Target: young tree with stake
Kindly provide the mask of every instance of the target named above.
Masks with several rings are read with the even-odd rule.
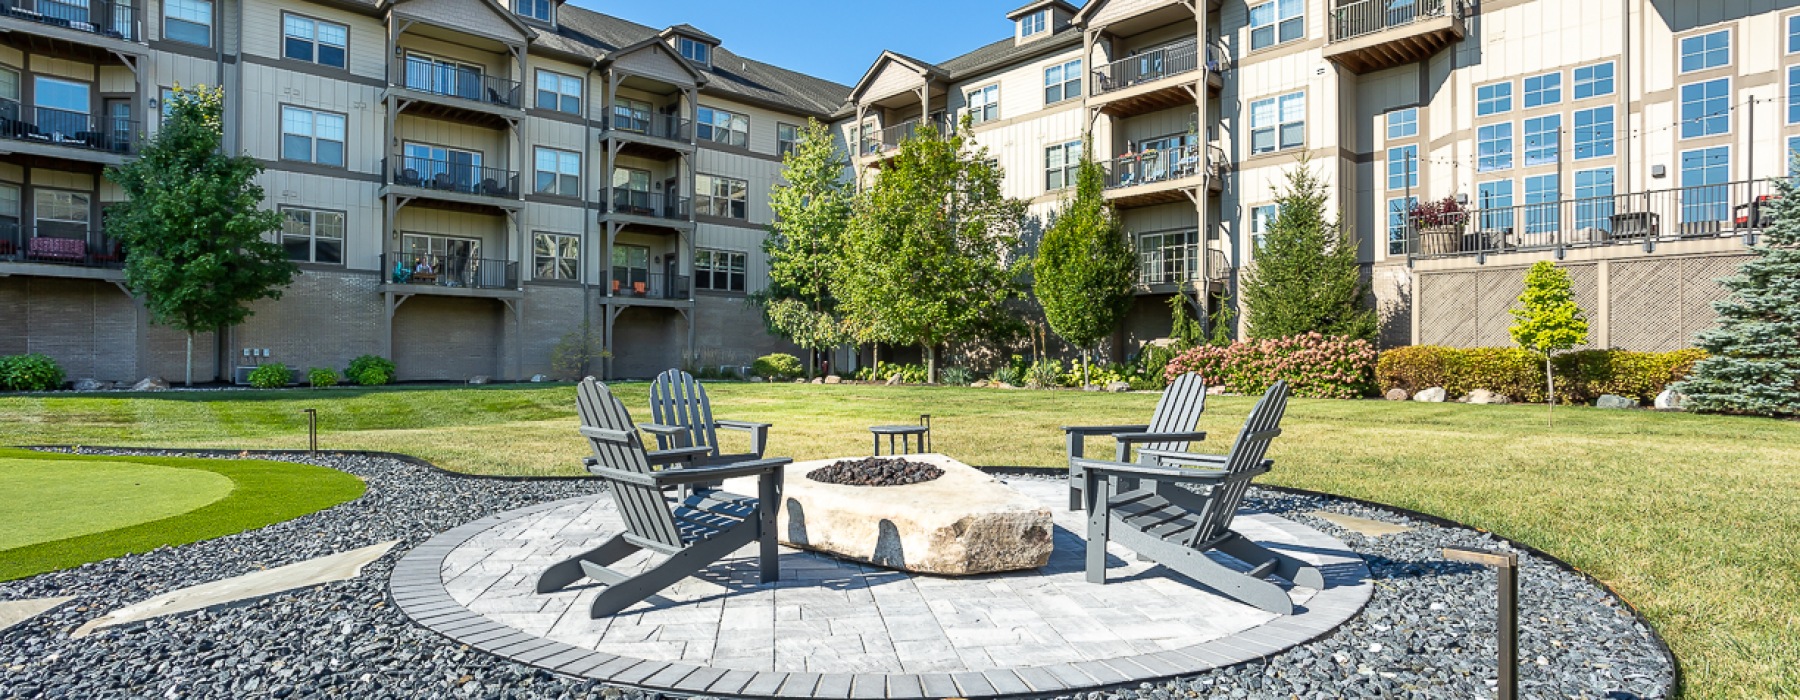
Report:
[[[1104,174],[1099,165],[1091,160],[1091,153],[1085,153],[1079,167],[1074,198],[1066,200],[1041,240],[1034,266],[1034,291],[1052,330],[1070,344],[1082,350],[1083,386],[1089,383],[1089,357],[1092,347],[1112,334],[1130,308],[1135,281],[1136,259],[1125,239],[1120,222],[1102,196]]]
[[[1527,273],[1523,291],[1518,300],[1520,306],[1510,311],[1516,319],[1508,331],[1520,348],[1544,357],[1547,387],[1547,401],[1552,422],[1555,397],[1552,357],[1555,353],[1565,351],[1587,342],[1588,326],[1584,313],[1574,299],[1570,279],[1566,272],[1549,261],[1539,261]]]

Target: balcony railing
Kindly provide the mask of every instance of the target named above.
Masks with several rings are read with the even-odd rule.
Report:
[[[1202,67],[1200,44],[1196,41],[1187,41],[1123,58],[1096,66],[1092,72],[1091,94],[1095,96],[1195,71]],[[1205,47],[1204,66],[1211,74],[1223,71],[1227,64],[1226,52],[1218,45],[1208,44]]]
[[[609,209],[609,213],[684,221],[689,218],[690,200],[685,197],[668,197],[662,193],[623,189],[613,189]],[[601,198],[604,202],[604,191]]]
[[[15,101],[0,99],[0,138],[45,143],[76,148],[124,154],[135,152],[140,122],[123,118],[103,117],[82,113],[43,107],[26,107]]]
[[[34,228],[15,221],[0,220],[0,261],[53,264],[92,268],[122,268],[125,257],[123,247],[118,240],[105,235],[101,230],[78,224],[60,224],[41,222]]]
[[[609,284],[613,297],[686,300],[691,297],[691,278],[686,275],[672,275],[658,272],[654,273],[642,268],[613,268]]]
[[[1642,245],[1650,250],[1656,242],[1739,235],[1757,232],[1772,224],[1774,191],[1770,182],[1757,180],[1598,197],[1561,200],[1512,206],[1474,206],[1460,213],[1419,216],[1390,213],[1390,220],[1403,222],[1390,231],[1389,253],[1420,258],[1437,258],[1622,245]]]
[[[75,2],[56,0],[0,0],[0,15],[27,20],[47,25],[62,27],[127,41],[136,41],[140,38],[138,6],[129,0],[79,0]]]
[[[501,77],[486,75],[481,71],[465,67],[455,66],[411,56],[407,56],[398,60],[399,86],[415,91],[512,108],[521,107],[519,82]]]
[[[692,121],[672,114],[647,113],[623,110],[616,110],[613,114],[607,115],[603,120],[605,129],[645,136],[652,138],[684,142],[689,142],[692,129]]]
[[[1198,255],[1202,247],[1198,244],[1158,248],[1141,254],[1138,272],[1138,284],[1144,286],[1165,286],[1191,283],[1199,280]],[[1221,250],[1206,246],[1208,279],[1219,281],[1228,279],[1231,272],[1226,254]]]
[[[413,156],[397,155],[382,162],[389,184],[462,194],[514,199],[519,199],[519,175],[513,171],[478,166],[471,164]],[[390,164],[398,164],[398,168],[389,168]]]
[[[1197,144],[1169,150],[1149,151],[1118,157],[1103,165],[1107,171],[1106,185],[1108,189],[1121,188],[1187,178],[1200,174],[1202,150]],[[1213,177],[1218,177],[1224,164],[1224,151],[1217,146],[1208,145],[1205,150],[1206,166]]]
[[[389,283],[396,284],[494,290],[518,289],[519,283],[517,263],[501,259],[487,259],[463,255],[409,252],[396,252],[382,255],[382,268]]]
[[[907,120],[895,125],[881,129],[872,136],[863,138],[862,152],[865,157],[879,156],[897,151],[902,143],[917,136],[921,125],[925,125],[926,133],[942,136],[950,130],[950,123],[947,117],[940,116],[925,120],[915,118]]]
[[[1448,16],[1460,17],[1462,13],[1461,1],[1455,0],[1360,0],[1331,9],[1329,42],[1340,42],[1412,24],[1424,20]]]

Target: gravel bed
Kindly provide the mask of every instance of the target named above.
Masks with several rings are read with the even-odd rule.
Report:
[[[550,480],[515,481],[461,478],[398,460],[364,456],[253,455],[335,467],[366,479],[370,490],[361,499],[297,519],[233,536],[104,561],[0,585],[0,600],[75,595],[78,600],[0,633],[0,698],[634,698],[654,695],[555,675],[464,648],[411,623],[385,599],[388,574],[403,551],[446,529],[500,511],[593,492],[592,481]],[[1443,546],[1505,548],[1492,536],[1461,528],[1445,528],[1336,499],[1255,490],[1246,504],[1299,520],[1336,536],[1365,556],[1377,587],[1366,610],[1332,635],[1269,659],[1195,677],[1079,696],[1076,700],[1299,697],[1398,698],[1493,697],[1495,573],[1441,559]],[[1522,553],[1521,685],[1524,697],[1666,698],[1674,674],[1656,638],[1621,603],[1581,576]],[[355,578],[221,609],[157,619],[71,640],[68,632],[111,609],[170,590],[394,539],[403,543]],[[1307,514],[1327,510],[1414,526],[1413,532],[1369,539]]]

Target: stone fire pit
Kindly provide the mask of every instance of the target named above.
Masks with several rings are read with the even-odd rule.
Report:
[[[986,474],[941,454],[912,454],[905,459],[938,466],[944,475],[921,483],[892,486],[847,486],[820,482],[804,477],[808,472],[836,463],[838,459],[798,462],[787,467],[778,527],[782,544],[903,571],[948,575],[968,575],[1037,568],[1047,564],[1054,544],[1051,510]],[[741,493],[754,493],[754,483],[730,480],[725,490]]]

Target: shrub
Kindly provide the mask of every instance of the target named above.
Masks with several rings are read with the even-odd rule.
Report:
[[[1167,364],[1179,354],[1179,350],[1169,345],[1147,345],[1139,354],[1130,374],[1133,384],[1143,383],[1148,390],[1161,390],[1167,386],[1166,372]]]
[[[311,368],[308,372],[307,376],[310,386],[317,388],[324,388],[334,386],[338,384],[338,376],[335,370],[324,368]]]
[[[800,376],[803,370],[800,360],[792,354],[775,353],[763,356],[755,360],[752,367],[752,374],[768,380],[789,380]]]
[[[254,387],[262,389],[270,389],[286,387],[292,379],[292,372],[287,366],[280,364],[266,364],[258,367],[249,374],[249,382]]]
[[[1369,341],[1329,337],[1315,332],[1292,337],[1240,342],[1227,346],[1203,346],[1190,349],[1170,362],[1165,371],[1165,380],[1190,371],[1198,373],[1208,386],[1223,386],[1226,391],[1249,395],[1260,394],[1279,380],[1287,380],[1293,395],[1318,398],[1356,398],[1373,392],[1376,351]]]
[[[345,373],[347,379],[363,386],[379,386],[391,383],[396,377],[397,368],[391,360],[375,355],[363,355],[352,360]]]
[[[551,349],[551,372],[554,377],[571,381],[578,381],[597,372],[604,360],[609,359],[614,355],[604,345],[601,335],[602,329],[586,321],[563,336]]]
[[[1435,346],[1413,346],[1384,351],[1377,364],[1377,382],[1380,389],[1399,388],[1413,391],[1441,385],[1451,397],[1464,396],[1478,388],[1509,396],[1514,401],[1543,402],[1545,385],[1541,358],[1516,348],[1454,348]],[[1686,349],[1669,352],[1638,352],[1619,350],[1584,350],[1560,354],[1552,360],[1557,376],[1557,400],[1561,403],[1590,403],[1603,394],[1616,394],[1647,403],[1671,383],[1686,377],[1696,362],[1707,355],[1699,349]]]
[[[992,374],[991,379],[996,382],[1007,384],[1013,386],[1018,386],[1022,385],[1023,379],[1023,373],[1018,369],[1010,365],[1006,365],[998,368]]]
[[[902,383],[911,383],[916,384],[925,382],[926,370],[923,365],[915,364],[902,364],[880,363],[873,368],[865,367],[859,370],[856,375],[857,379],[867,381],[885,381],[896,374],[900,374]]]
[[[48,391],[60,388],[65,380],[64,371],[54,359],[46,355],[33,353],[28,354],[0,357],[0,389],[16,391]]]
[[[1127,381],[1132,370],[1124,365],[1116,364],[1090,365],[1088,372],[1088,380],[1090,384],[1102,387],[1116,381]],[[1060,377],[1062,386],[1077,387],[1082,386],[1082,371],[1079,362],[1072,362],[1069,370]]]
[[[968,368],[957,366],[945,367],[940,372],[940,379],[942,384],[954,386],[968,386],[974,382],[974,372]]]
[[[1063,373],[1060,360],[1051,359],[1049,360],[1041,360],[1032,364],[1025,372],[1025,386],[1038,389],[1063,386]]]

